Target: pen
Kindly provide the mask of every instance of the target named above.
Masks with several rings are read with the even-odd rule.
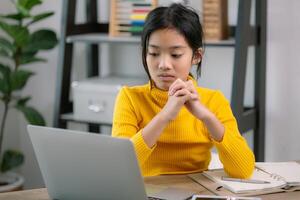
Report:
[[[268,184],[271,182],[261,180],[249,179],[244,179],[234,178],[226,177],[222,176],[221,179],[225,181],[231,181],[238,182],[247,183],[262,184]]]

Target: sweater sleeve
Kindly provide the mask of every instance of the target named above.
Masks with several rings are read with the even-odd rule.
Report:
[[[219,154],[220,160],[223,163],[225,172],[232,177],[244,178],[248,178],[252,175],[254,168],[255,164],[255,160],[254,155],[252,151],[249,147],[245,139],[241,135],[238,129],[237,122],[233,114],[229,103],[222,93],[218,91],[213,97],[212,102],[213,105],[217,105],[212,109],[216,116],[224,126],[225,130],[223,138],[221,142],[213,141],[213,142],[217,149]]]
[[[145,142],[142,135],[142,129],[139,128],[138,123],[137,111],[135,109],[133,105],[133,100],[139,100],[131,96],[130,97],[130,92],[127,87],[123,87],[120,91],[116,99],[113,118],[112,135],[114,137],[122,137],[129,138],[132,142],[134,146],[137,158],[140,166],[146,161],[156,146],[149,148]]]

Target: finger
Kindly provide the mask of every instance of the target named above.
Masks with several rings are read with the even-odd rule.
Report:
[[[186,82],[187,87],[189,91],[193,94],[192,98],[193,100],[200,99],[199,93],[198,92],[192,80],[190,80]]]
[[[170,85],[169,90],[169,91],[176,85],[181,83],[181,80],[179,78],[177,79]]]
[[[183,98],[184,102],[186,102],[190,100],[191,98],[190,92],[189,94],[183,96],[180,98]]]
[[[186,89],[182,89],[177,91],[176,91],[173,96],[179,97],[188,95],[192,94]]]
[[[180,82],[180,79],[178,78],[170,85],[169,89],[175,85],[179,82]]]
[[[190,92],[195,93],[196,91],[195,87],[192,80],[189,80],[185,82],[187,87],[188,88]]]
[[[178,97],[179,97],[185,102],[189,101],[190,99],[191,101],[192,94],[189,90],[185,89],[181,90],[180,89],[180,92],[178,90],[178,93],[182,92],[181,93],[181,94],[182,95],[178,94],[179,95],[181,96],[177,96]]]
[[[186,86],[185,82],[180,79],[177,79],[169,88],[169,95],[171,96],[177,91],[182,89],[186,87]]]
[[[191,99],[194,100],[198,100],[198,96],[199,98],[198,94],[191,93]]]
[[[186,86],[181,83],[179,83],[175,85],[169,90],[169,95],[171,96],[177,91],[185,88]]]
[[[189,80],[185,82],[187,86],[192,87],[195,85],[193,84],[192,80]]]

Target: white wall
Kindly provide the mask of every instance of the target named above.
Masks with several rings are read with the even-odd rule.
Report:
[[[297,11],[300,6],[300,1],[296,0],[289,0],[288,2],[280,0],[273,0],[268,2],[268,24],[267,79],[267,108],[266,131],[266,158],[268,161],[275,160],[284,160],[299,159],[300,148],[298,144],[300,140],[298,125],[300,121],[298,115],[300,112],[300,94],[297,87],[300,82],[300,65],[298,53],[300,50],[300,39],[296,36],[300,35],[300,25],[298,20],[300,15]],[[28,94],[33,96],[31,104],[36,106],[42,113],[45,117],[48,125],[52,126],[53,110],[55,98],[56,75],[57,71],[58,48],[40,55],[48,59],[48,63],[36,64],[31,67],[38,74],[31,79],[24,91],[24,95]],[[200,84],[214,88],[221,88],[227,97],[230,98],[231,86],[233,49],[229,49],[207,48],[203,68],[203,77],[199,82]],[[22,172],[26,179],[26,188],[35,188],[43,186],[43,182],[34,156],[30,142],[25,129],[26,123],[23,117],[16,113],[11,113],[9,120],[9,125],[6,130],[6,140],[9,141],[6,146],[20,147],[26,154],[26,163],[22,168]],[[42,23],[38,24],[38,28],[46,26],[54,29],[60,34],[61,2],[62,1],[44,0],[44,4],[36,11],[49,10],[56,10],[55,16]],[[81,71],[72,75],[74,79],[81,79],[84,73],[81,66],[85,65],[84,52],[84,45],[79,44],[76,51],[75,68]],[[249,59],[249,76],[247,82],[246,102],[251,105],[253,90],[253,85],[251,81],[253,73],[253,68]],[[236,21],[236,14],[237,0],[230,0],[229,15],[229,23],[233,25]],[[11,8],[9,0],[2,0],[0,3],[0,13],[10,12]],[[132,60],[134,60],[139,51],[136,47],[130,47]],[[108,48],[107,46],[103,47],[109,50],[103,54],[114,51],[114,47]],[[192,3],[195,8],[198,4],[198,0],[193,0]],[[83,15],[81,10],[78,20],[79,22]],[[142,67],[137,60],[134,65]],[[123,62],[114,60],[112,64]],[[106,7],[107,1],[101,3]],[[222,74],[222,77],[216,76],[216,74]],[[17,134],[11,134],[7,132],[14,132]],[[78,8],[83,10],[82,5]],[[84,1],[77,1],[81,3]]]
[[[266,95],[267,99],[266,109],[266,156],[267,160],[274,160],[278,161],[285,160],[300,160],[300,147],[299,143],[300,139],[300,131],[299,127],[300,123],[300,94],[299,90],[300,80],[300,36],[300,15],[299,11],[300,5],[300,1],[296,0],[283,1],[281,0],[273,0],[268,2],[268,13],[267,68],[267,91]]]

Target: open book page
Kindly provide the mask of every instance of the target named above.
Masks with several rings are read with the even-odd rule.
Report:
[[[240,193],[254,191],[264,190],[278,188],[284,187],[286,184],[286,182],[278,179],[274,179],[270,174],[266,173],[263,171],[256,169],[253,174],[251,178],[252,179],[266,181],[271,182],[263,184],[239,182],[229,181],[225,181],[220,178],[223,176],[228,176],[224,171],[223,169],[215,169],[217,170],[204,171],[203,174],[205,176],[221,185],[225,188],[235,193]]]
[[[288,183],[288,185],[293,186],[300,186],[300,164],[296,162],[257,162],[256,165],[256,167],[268,173],[273,175],[276,179],[277,178],[281,179]]]

